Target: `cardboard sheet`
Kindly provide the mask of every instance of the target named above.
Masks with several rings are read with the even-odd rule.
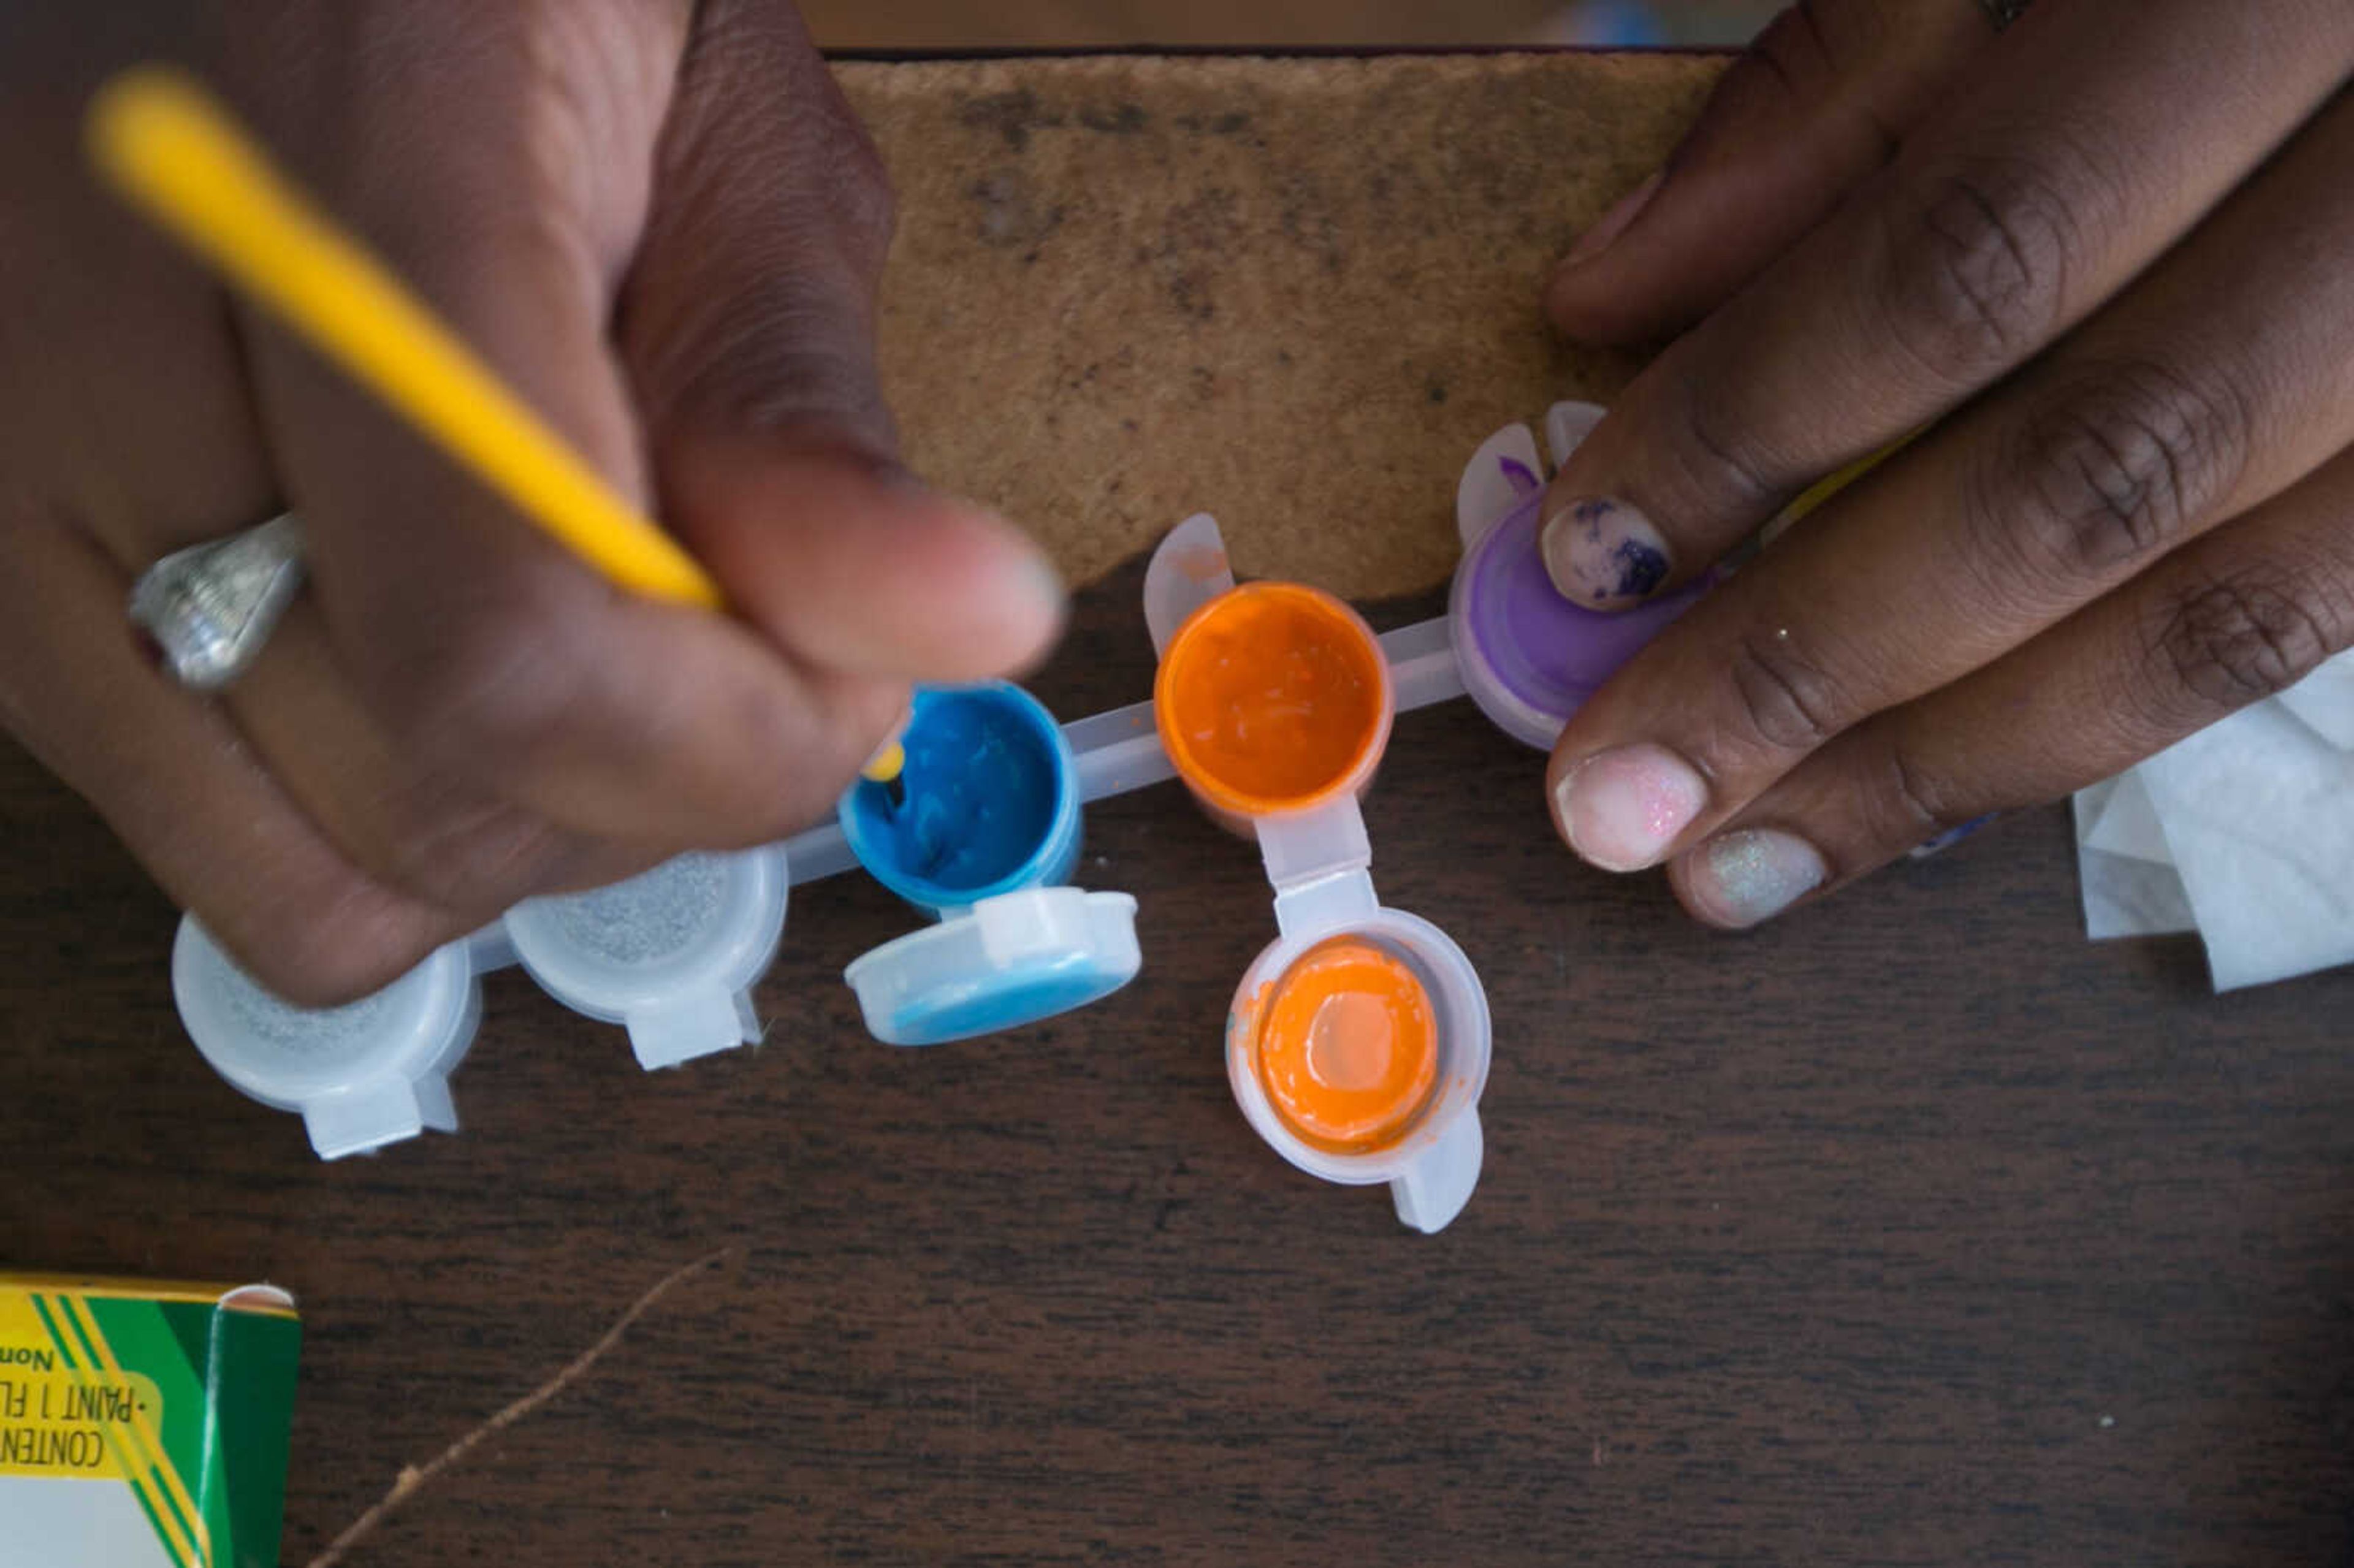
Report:
[[[1543,278],[1576,233],[1663,159],[1725,63],[1719,56],[1561,54],[1358,58],[1099,58],[840,65],[840,78],[893,169],[901,218],[881,317],[885,380],[915,467],[932,480],[1000,507],[1046,540],[1067,573],[1083,583],[1140,552],[1193,511],[1215,513],[1245,575],[1291,574],[1358,599],[1419,591],[1445,578],[1458,549],[1451,503],[1464,453],[1504,421],[1536,418],[1559,397],[1608,400],[1642,357],[1555,344],[1537,311]]]

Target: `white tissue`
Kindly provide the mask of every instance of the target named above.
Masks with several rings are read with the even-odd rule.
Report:
[[[2094,939],[2196,929],[2206,947],[2213,984],[2222,991],[2354,962],[2354,652],[2331,660],[2292,691],[2233,715],[2112,780],[2080,792],[2074,803],[2087,933]]]
[[[2354,751],[2354,656],[2343,654],[2325,663],[2306,680],[2281,695],[2278,700],[2310,728],[2340,749]]]
[[[2090,832],[2082,834],[2081,842],[2087,847],[2132,859],[2171,866],[2174,862],[2166,833],[2140,776],[2130,772],[2111,782],[2114,788],[2108,807]]]

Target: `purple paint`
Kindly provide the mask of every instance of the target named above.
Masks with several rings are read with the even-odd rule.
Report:
[[[1518,460],[1507,456],[1499,458],[1500,470],[1516,496],[1525,497],[1543,488],[1539,476]]]
[[[1484,535],[1463,563],[1454,609],[1475,648],[1506,692],[1554,724],[1556,731],[1611,675],[1712,587],[1714,573],[1629,610],[1609,614],[1580,607],[1562,596],[1548,577],[1538,545],[1542,496],[1531,495]]]

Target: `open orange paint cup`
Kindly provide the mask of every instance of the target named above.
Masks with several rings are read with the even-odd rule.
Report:
[[[1491,1028],[1484,991],[1466,954],[1437,927],[1412,914],[1378,906],[1367,879],[1355,906],[1290,912],[1278,896],[1284,934],[1258,957],[1237,989],[1227,1026],[1228,1080],[1246,1120],[1267,1144],[1297,1169],[1337,1184],[1389,1184],[1400,1221],[1425,1233],[1442,1229],[1460,1213],[1476,1184],[1483,1160],[1483,1137],[1477,1109],[1490,1066]]]
[[[1162,652],[1154,694],[1156,726],[1176,772],[1206,811],[1231,830],[1247,836],[1257,819],[1312,811],[1338,799],[1357,796],[1368,786],[1389,738],[1395,702],[1388,664],[1372,630],[1343,601],[1320,590],[1289,582],[1259,582],[1232,588],[1202,603],[1179,627]]]

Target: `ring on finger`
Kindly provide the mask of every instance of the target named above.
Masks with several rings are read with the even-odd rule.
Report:
[[[223,690],[250,667],[302,584],[305,571],[300,521],[291,511],[235,535],[182,549],[154,563],[134,583],[127,609],[133,625],[152,641],[161,667],[182,686],[203,693]]]

